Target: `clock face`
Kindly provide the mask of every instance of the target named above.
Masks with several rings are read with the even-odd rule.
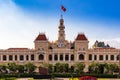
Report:
[[[63,42],[59,42],[58,45],[58,47],[64,47],[64,43]]]

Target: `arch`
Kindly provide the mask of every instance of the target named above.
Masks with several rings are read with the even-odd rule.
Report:
[[[108,55],[106,55],[106,60],[108,60]]]
[[[79,60],[84,60],[84,55],[82,54],[79,55]]]
[[[74,55],[72,53],[71,57],[71,61],[74,61]]]
[[[40,54],[38,58],[40,60],[44,60],[44,55]]]
[[[3,55],[3,59],[4,61],[8,59],[7,58],[6,55]]]
[[[54,60],[58,60],[58,56],[56,55],[54,55]]]
[[[34,54],[31,55],[31,60],[34,60]]]
[[[99,55],[99,60],[103,60],[103,55]]]
[[[60,59],[62,62],[63,58],[63,55],[60,55]]]
[[[68,61],[69,59],[69,55],[65,55],[65,60]]]
[[[97,60],[97,55],[94,55],[94,60]]]
[[[92,54],[89,54],[89,60],[92,60]]]
[[[17,55],[15,55],[15,60],[17,60]]]
[[[13,56],[11,55],[9,55],[9,59],[10,61],[13,60]]]
[[[24,59],[23,55],[20,55],[20,60],[24,60]]]
[[[114,60],[114,55],[111,55],[110,58],[110,60]]]
[[[49,58],[49,60],[52,61],[52,55],[50,53]]]
[[[118,54],[117,56],[117,60],[119,60],[120,56]]]
[[[26,60],[29,60],[29,56],[27,54],[26,56]]]

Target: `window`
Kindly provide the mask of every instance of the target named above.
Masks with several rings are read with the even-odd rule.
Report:
[[[68,61],[69,59],[69,55],[65,55],[65,60]]]
[[[58,60],[58,56],[56,55],[54,55],[54,59],[57,60]]]
[[[29,56],[27,54],[26,56],[26,60],[29,60]]]
[[[97,60],[97,55],[94,55],[94,60]]]
[[[52,55],[49,55],[49,60],[52,61]]]
[[[84,60],[84,55],[82,54],[79,55],[79,60]]]
[[[108,60],[108,55],[106,55],[106,60]]]
[[[92,56],[93,55],[89,54],[89,60],[92,60]]]
[[[72,53],[71,57],[71,61],[74,61],[74,55]]]
[[[103,60],[103,55],[99,55],[99,60]]]
[[[114,60],[114,55],[111,55],[110,59],[113,60]]]
[[[3,55],[3,61],[7,60],[6,57],[6,55]]]
[[[63,55],[60,55],[60,59],[62,62],[63,58]]]
[[[15,55],[15,60],[17,60],[17,55]]]
[[[31,55],[31,60],[34,60],[34,54]]]
[[[24,60],[24,59],[23,55],[20,55],[20,60]]]
[[[13,60],[13,56],[11,55],[9,55],[9,59],[10,61]]]
[[[41,53],[39,56],[39,60],[44,60],[44,57]]]
[[[117,60],[119,60],[120,56],[118,54],[117,56]]]

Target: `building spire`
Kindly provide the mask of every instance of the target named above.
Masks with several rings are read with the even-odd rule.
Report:
[[[60,23],[58,29],[59,27],[59,32],[58,30],[59,35],[58,40],[65,40],[65,33],[64,29],[65,29],[63,16],[62,14],[60,18]]]

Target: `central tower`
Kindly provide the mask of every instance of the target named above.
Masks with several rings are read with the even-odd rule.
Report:
[[[58,41],[65,41],[65,33],[64,29],[65,29],[64,23],[64,19],[63,18],[61,14],[61,16],[60,23],[58,29],[59,27],[58,37]]]

